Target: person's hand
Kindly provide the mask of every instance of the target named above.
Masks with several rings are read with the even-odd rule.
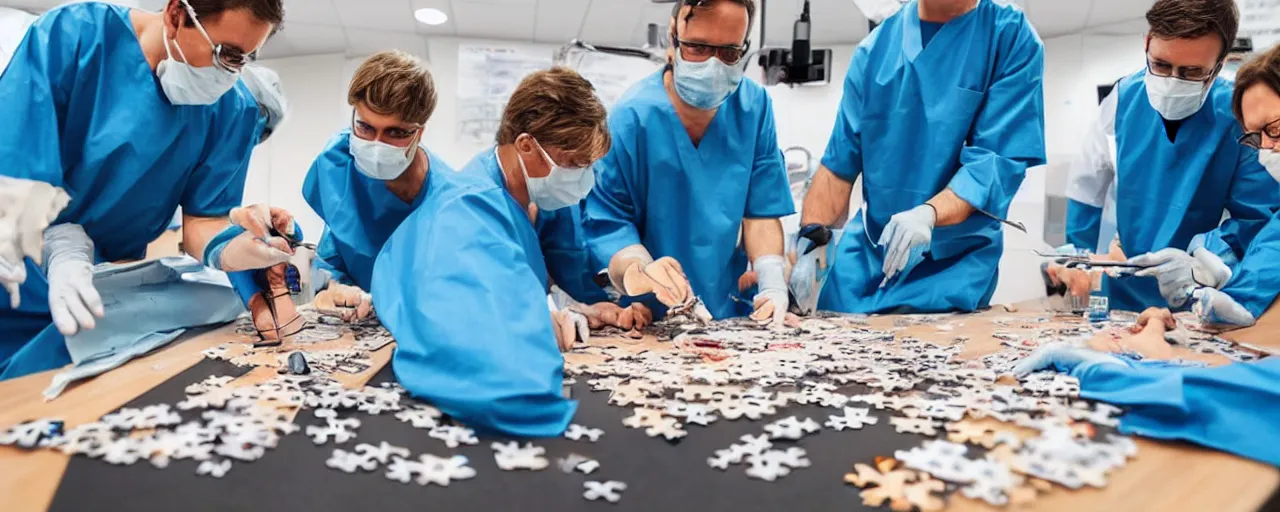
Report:
[[[1069,295],[1078,298],[1088,298],[1092,289],[1092,277],[1084,270],[1068,268],[1062,265],[1055,264],[1045,265],[1045,275],[1053,286],[1065,286]]]
[[[694,295],[687,277],[683,272],[681,265],[672,257],[663,257],[642,267],[638,264],[634,264],[627,268],[623,278],[623,292],[629,296],[637,296],[649,293],[654,293],[657,299],[668,307],[683,305],[693,300]]]
[[[758,291],[753,302],[754,311],[750,316],[754,320],[773,329],[779,329],[783,328],[789,304],[788,286],[785,274],[785,261],[782,255],[764,255],[756,258],[752,263],[752,267],[756,274]]]
[[[1193,291],[1200,287],[1220,288],[1231,278],[1231,271],[1218,256],[1203,248],[1197,249],[1194,256],[1178,249],[1168,248],[1156,252],[1140,255],[1128,260],[1130,264],[1148,267],[1137,272],[1136,276],[1157,278],[1161,294],[1171,307],[1182,307],[1191,297]]]
[[[218,260],[210,264],[213,268],[227,272],[267,268],[289,261],[292,255],[292,251],[285,240],[279,237],[268,237],[265,241],[256,237],[250,232],[246,231],[236,236],[226,243],[224,248],[218,253]]]
[[[553,329],[560,352],[568,352],[579,339],[585,343],[589,341],[590,331],[588,318],[580,312],[567,309],[563,310],[550,312]]]
[[[313,304],[320,313],[340,318],[347,322],[356,322],[368,318],[373,312],[372,296],[357,287],[331,282],[328,287],[316,294]]]
[[[270,229],[274,229],[285,236],[293,236],[295,231],[294,217],[286,210],[262,204],[257,204],[248,206],[235,208],[229,214],[230,222],[243,228],[253,236],[259,239],[266,240],[271,237]]]
[[[923,259],[923,254],[928,251],[936,221],[936,212],[932,206],[925,204],[892,216],[889,223],[885,226],[877,245],[885,247],[886,252],[882,269],[885,276],[880,287],[888,285],[896,276],[909,274]]]
[[[1202,288],[1195,291],[1193,295],[1196,301],[1193,307],[1193,312],[1205,323],[1217,325],[1244,327],[1253,326],[1256,322],[1256,318],[1233,298],[1222,291],[1210,288]]]
[[[1162,323],[1166,331],[1177,329],[1177,322],[1171,311],[1166,308],[1156,308],[1148,308],[1142,313],[1141,313],[1134,326],[1131,326],[1130,331],[1134,333],[1140,332],[1153,322]]]
[[[603,302],[592,305],[575,305],[570,307],[571,310],[579,312],[585,316],[591,329],[598,329],[606,326],[610,326],[629,331],[641,329],[648,325],[652,320],[652,313],[649,308],[639,303],[632,304],[625,308],[610,302]]]
[[[788,286],[798,305],[810,304],[814,295],[818,290],[819,275],[822,270],[821,265],[821,258],[825,245],[819,246],[807,237],[799,236],[796,243],[796,251],[790,255],[793,265]],[[802,307],[802,313],[807,314],[811,312]]]
[[[93,243],[81,226],[74,224],[59,224],[46,230],[44,236],[45,240],[44,255],[47,263],[46,274],[49,285],[49,308],[54,324],[64,336],[71,336],[83,330],[93,329],[96,324],[95,318],[102,318],[105,314],[101,298],[93,283]]]
[[[1099,364],[1111,364],[1126,365],[1122,360],[1114,356],[1086,348],[1059,342],[1041,346],[1017,364],[1013,369],[1014,375],[1021,379],[1032,373],[1043,370],[1052,369],[1071,374],[1076,375],[1089,367]]]
[[[0,176],[0,284],[9,294],[11,308],[15,309],[20,306],[20,286],[25,282],[27,275],[24,259],[28,257],[37,265],[43,265],[43,254],[44,232],[70,201],[70,196],[62,189],[45,182]]]

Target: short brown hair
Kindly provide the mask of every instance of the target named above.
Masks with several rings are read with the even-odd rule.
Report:
[[[278,29],[284,21],[285,9],[282,0],[187,0],[197,17],[203,19],[212,19],[227,11],[245,9],[251,12],[254,17],[264,22],[272,24]],[[187,18],[185,27],[193,27],[192,21]],[[180,4],[182,0],[170,0]],[[183,6],[179,5],[180,10],[185,11]]]
[[[747,10],[748,16],[748,25],[744,40],[749,42],[749,38],[753,25],[756,12],[756,5],[755,0],[680,0],[673,5],[671,17],[676,18],[684,6],[690,6],[693,8],[690,13],[686,18],[686,23],[691,19],[698,9],[707,8],[718,1],[726,1],[743,6]]]
[[[1254,58],[1245,64],[1237,71],[1232,104],[1232,110],[1238,122],[1243,126],[1244,122],[1242,108],[1242,99],[1245,92],[1257,85],[1261,84],[1270,87],[1276,94],[1280,96],[1280,43],[1266,52]]]
[[[1145,15],[1150,28],[1150,35],[1162,39],[1194,39],[1210,34],[1216,34],[1221,38],[1223,47],[1219,58],[1228,54],[1234,43],[1238,30],[1239,12],[1234,0],[1158,0]]]
[[[605,108],[596,95],[592,84],[572,69],[560,67],[534,72],[524,78],[512,94],[505,108],[495,141],[500,145],[513,144],[519,135],[527,133],[539,142],[544,148],[555,147],[578,156],[588,157],[593,161],[603,157],[609,150],[611,143]]]
[[[405,122],[425,124],[433,113],[437,103],[437,94],[432,76],[423,61],[407,53],[396,50],[378,52],[362,63],[353,76],[348,93],[348,103],[353,105],[362,104],[380,115],[393,115]]]

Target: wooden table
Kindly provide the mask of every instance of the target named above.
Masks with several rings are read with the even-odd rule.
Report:
[[[1219,452],[1182,444],[1138,439],[1139,455],[1120,471],[1112,474],[1107,488],[1069,491],[1058,488],[1036,500],[1034,510],[1185,510],[1254,511],[1280,486],[1280,469]],[[65,419],[68,427],[94,421],[191,367],[203,359],[202,350],[239,339],[228,326],[162,349],[90,381],[71,387],[53,402],[44,401],[41,394],[56,371],[0,382],[0,428],[36,418],[53,417]],[[0,446],[0,509],[7,511],[47,510],[70,458],[54,450],[26,451]],[[956,333],[970,336],[965,353],[981,353],[1000,343],[990,335],[998,328],[988,320],[1010,315],[1001,310],[964,317]],[[1280,315],[1273,309],[1256,328],[1237,331],[1223,337],[1258,347],[1280,349],[1280,336],[1276,336]],[[360,387],[389,361],[394,344],[374,352],[374,366],[362,374],[345,378],[344,383],[352,387]],[[951,498],[950,510],[995,510],[985,504],[965,499],[957,494]],[[908,331],[904,333],[930,341],[930,333]],[[332,343],[336,347],[352,343],[349,337]],[[892,324],[892,317],[880,317],[872,321]],[[256,379],[257,369],[240,379]],[[615,340],[595,340],[592,344],[609,344]]]

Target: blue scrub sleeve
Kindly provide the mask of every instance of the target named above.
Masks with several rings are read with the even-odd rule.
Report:
[[[1280,207],[1280,187],[1259,162],[1256,150],[1242,146],[1237,146],[1239,152],[1238,161],[1226,207],[1231,216],[1215,230],[1210,232],[1210,238],[1216,236],[1229,247],[1237,258],[1244,256],[1254,239]]]
[[[636,175],[634,154],[629,146],[628,136],[634,137],[639,128],[630,124],[628,120],[610,117],[612,140],[611,150],[595,166],[596,182],[586,201],[584,226],[589,252],[593,262],[592,268],[606,268],[613,256],[623,248],[642,243],[636,221],[643,218],[643,206],[633,200],[631,177]]]
[[[527,261],[526,249],[517,240],[515,221],[528,222],[524,213],[513,210],[502,189],[494,188],[482,193],[468,193],[435,207],[427,203],[401,225],[383,247],[375,263],[371,291],[380,319],[399,343],[392,364],[399,382],[413,395],[424,399],[473,428],[523,437],[553,437],[563,433],[578,405],[562,396],[563,361],[553,333],[544,285]]]
[[[1045,164],[1044,115],[1043,91],[1044,51],[1039,38],[1028,25],[1021,30],[1012,32],[1013,41],[1008,54],[999,57],[998,71],[985,96],[985,102],[981,107],[971,129],[967,145],[961,150],[959,170],[947,186],[973,207],[1006,218],[1009,205],[1020,186],[1028,168]]]
[[[241,205],[252,150],[257,141],[256,122],[257,118],[255,110],[255,116],[249,119],[253,122],[217,123],[210,126],[225,126],[228,132],[219,136],[209,137],[205,156],[191,176],[181,198],[181,204],[184,214],[197,217],[224,217],[234,208]],[[226,94],[240,94],[241,83]],[[215,116],[230,115],[229,111],[218,111]]]
[[[764,95],[765,99],[764,112],[758,131],[757,141],[744,216],[748,218],[778,218],[794,214],[795,208],[787,175],[785,161],[777,142],[777,134],[772,104],[768,96]]]
[[[94,32],[83,30],[83,24],[95,23],[80,11],[69,9],[56,9],[38,19],[32,26],[0,77],[0,102],[4,111],[0,118],[0,175],[41,181],[64,187],[64,171],[61,159],[61,133],[69,96],[77,80],[77,56],[80,51],[80,37]],[[75,191],[68,191],[75,201]]]
[[[351,278],[341,255],[338,251],[328,228],[326,227],[317,246],[316,253],[313,263],[314,268],[328,272],[330,281],[335,281],[343,285],[356,286],[355,282]],[[319,292],[323,287],[315,289]]]
[[[843,94],[833,129],[828,141],[821,164],[842,180],[853,184],[863,170],[860,115],[863,101],[863,83],[868,55],[868,40],[856,48],[844,81]],[[875,34],[868,38],[875,38]]]
[[[1098,246],[1103,209],[1086,204],[1072,199],[1068,199],[1066,222],[1066,241],[1078,248],[1087,249],[1092,252],[1098,252]]]
[[[596,285],[593,278],[599,269],[593,269],[588,253],[582,226],[582,206],[578,204],[551,212],[539,211],[538,234],[550,280],[577,301],[586,304],[592,304],[609,301],[609,297],[601,287]]]
[[[1260,318],[1275,300],[1280,291],[1280,251],[1280,214],[1277,214],[1254,240],[1244,257],[1234,269],[1233,277],[1222,290],[1250,312],[1254,318]]]

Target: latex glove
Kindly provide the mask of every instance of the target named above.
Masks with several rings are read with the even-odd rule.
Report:
[[[1052,369],[1075,375],[1096,364],[1115,364],[1127,366],[1125,362],[1118,357],[1087,348],[1059,342],[1043,345],[1017,364],[1013,369],[1015,376],[1021,379],[1034,372]]]
[[[695,298],[687,277],[683,272],[681,265],[674,259],[670,257],[664,257],[643,266],[637,263],[630,265],[625,272],[622,282],[622,292],[629,296],[636,296],[653,293],[660,302],[669,307],[687,304]]]
[[[1140,255],[1129,259],[1128,263],[1150,267],[1137,272],[1136,276],[1157,278],[1161,294],[1172,308],[1182,307],[1191,297],[1193,291],[1200,287],[1220,288],[1231,278],[1231,271],[1218,256],[1203,248],[1195,249],[1195,257],[1179,249],[1167,248],[1156,252]]]
[[[755,259],[752,266],[757,275],[758,290],[753,303],[754,311],[751,315],[752,319],[763,324],[767,324],[771,329],[781,329],[788,311],[789,299],[785,275],[785,261],[781,255],[765,255]]]
[[[597,329],[608,326],[616,327],[625,330],[635,330],[645,328],[652,320],[652,313],[644,304],[634,303],[625,308],[614,303],[603,302],[588,306],[580,304],[576,304],[568,308],[585,316],[590,329]]]
[[[262,204],[256,204],[250,206],[234,208],[229,215],[232,223],[242,227],[256,238],[267,240],[271,235],[269,231],[272,227],[279,233],[292,237],[295,232],[295,225],[293,216],[286,210]]]
[[[589,323],[587,317],[579,312],[567,309],[558,311],[551,311],[552,324],[558,346],[561,352],[567,352],[572,349],[575,342],[580,339],[584,343],[589,341],[590,333]]]
[[[904,276],[923,260],[923,255],[930,247],[932,234],[936,221],[936,212],[932,206],[925,204],[892,216],[889,222],[884,229],[877,245],[885,247],[886,252],[882,269],[885,277],[880,286],[884,287],[900,274]]]
[[[268,237],[265,241],[256,237],[251,232],[245,231],[226,242],[225,246],[218,252],[217,260],[210,264],[213,268],[228,272],[266,268],[289,261],[292,255],[287,241],[279,237]]]
[[[44,255],[47,262],[46,274],[49,285],[49,308],[54,324],[64,336],[71,336],[83,330],[93,329],[96,324],[95,317],[102,318],[105,314],[101,298],[93,283],[93,243],[81,226],[74,224],[61,224],[46,229],[44,236],[45,240]]]
[[[1256,320],[1251,313],[1234,299],[1222,291],[1210,288],[1202,288],[1195,291],[1193,295],[1196,302],[1193,307],[1193,312],[1204,322],[1209,324],[1247,327],[1255,324]]]
[[[70,201],[70,197],[62,189],[45,182],[0,176],[0,284],[9,294],[11,309],[20,307],[20,285],[25,282],[27,275],[24,259],[28,257],[37,265],[43,265],[42,247],[44,242],[44,231],[57,217]]]
[[[328,287],[316,294],[313,303],[317,310],[324,314],[338,317],[347,322],[354,322],[366,319],[372,314],[373,310],[372,296],[359,288],[331,281]]]
[[[789,288],[798,304],[810,304],[814,295],[818,290],[820,266],[820,257],[825,246],[818,246],[810,239],[803,237],[798,237],[796,244],[796,251],[793,255],[794,264],[789,281]],[[806,315],[812,311],[800,311]]]

